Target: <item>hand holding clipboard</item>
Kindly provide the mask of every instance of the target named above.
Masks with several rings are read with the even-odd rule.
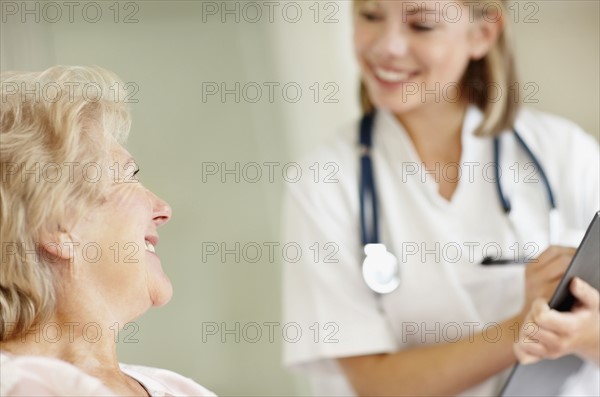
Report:
[[[542,339],[546,341],[546,346],[537,346],[539,356],[545,356],[543,349],[557,341],[546,328],[562,327],[562,331],[573,332],[583,332],[571,323],[576,320],[581,324],[591,324],[589,329],[585,330],[589,337],[586,352],[571,351],[579,355],[566,355],[554,360],[542,360],[529,365],[518,364],[514,367],[508,380],[504,386],[501,395],[506,396],[560,395],[563,386],[567,380],[585,365],[581,357],[598,362],[598,352],[594,351],[594,343],[598,343],[599,332],[598,315],[598,292],[600,288],[600,211],[594,217],[566,272],[560,281],[547,305],[544,300],[535,304],[530,314],[533,324],[532,333],[537,323],[536,341]],[[528,356],[537,355],[532,349],[529,345]],[[572,346],[572,350],[580,350],[581,346]],[[581,318],[590,315],[596,318]],[[576,279],[586,281],[580,284]],[[564,333],[560,336],[568,338]],[[560,351],[554,353],[560,356]],[[523,330],[525,336],[528,332]],[[524,328],[528,326],[526,321]],[[547,325],[552,323],[553,327]],[[517,350],[521,348],[517,345]]]

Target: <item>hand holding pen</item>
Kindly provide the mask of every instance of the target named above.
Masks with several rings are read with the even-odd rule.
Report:
[[[521,313],[525,314],[529,311],[534,300],[538,298],[541,298],[548,302],[576,252],[576,248],[556,246],[550,246],[535,259],[528,262],[525,271],[525,303]]]
[[[550,246],[536,258],[532,259],[524,258],[509,259],[505,258],[496,259],[486,256],[480,264],[484,266],[497,266],[519,264],[526,265],[525,276],[525,304],[523,308],[523,314],[529,310],[532,303],[536,298],[541,298],[548,302],[570,263],[576,251],[577,248],[557,246]]]

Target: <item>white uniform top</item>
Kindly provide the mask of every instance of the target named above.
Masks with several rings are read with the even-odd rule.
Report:
[[[439,196],[434,174],[426,174],[410,138],[391,113],[379,111],[375,119],[372,155],[379,212],[380,241],[398,258],[401,268],[401,285],[393,293],[382,296],[375,295],[363,281],[361,267],[364,257],[360,234],[358,125],[354,124],[317,149],[306,161],[306,167],[329,168],[330,184],[308,177],[289,185],[284,207],[284,239],[308,248],[297,263],[285,263],[283,288],[285,324],[296,323],[304,336],[295,343],[284,343],[284,360],[287,365],[307,370],[316,395],[352,395],[353,391],[337,364],[336,358],[390,352],[426,344],[452,342],[486,328],[491,343],[496,336],[496,324],[519,313],[524,301],[524,265],[482,267],[479,263],[485,255],[507,258],[539,255],[549,244],[549,205],[544,186],[535,168],[512,134],[502,134],[500,158],[503,188],[512,203],[511,222],[503,212],[494,183],[493,139],[477,137],[471,134],[482,118],[481,112],[473,105],[466,112],[462,135],[461,178],[450,202]],[[600,206],[598,143],[573,123],[558,117],[530,110],[521,110],[515,127],[543,166],[554,192],[560,220],[557,243],[578,246],[589,223]],[[599,393],[599,368],[587,362],[585,380],[568,383],[577,386],[576,394]],[[464,393],[481,396],[497,394],[507,375],[506,370]],[[442,175],[450,171],[441,167]]]

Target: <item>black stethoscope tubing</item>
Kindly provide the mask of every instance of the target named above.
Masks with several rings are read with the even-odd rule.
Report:
[[[533,153],[514,127],[512,131],[518,143],[533,163],[538,171],[543,182],[551,209],[555,209],[556,207],[554,195],[548,179],[544,170],[537,158]],[[495,170],[495,177],[497,192],[502,206],[505,213],[509,214],[511,210],[511,205],[509,199],[504,194],[501,184],[499,161],[500,155],[500,146],[499,137],[495,136],[493,141]]]
[[[373,127],[376,112],[371,112],[364,115],[360,123],[359,139],[360,143],[360,164],[361,168],[359,192],[360,210],[361,236],[363,245],[379,243],[378,212],[378,207],[373,166],[371,154],[373,135]],[[544,185],[550,207],[554,210],[556,207],[555,198],[546,174],[541,164],[517,131],[514,127],[512,131],[519,145],[527,155],[537,169]],[[495,167],[496,188],[500,202],[505,214],[509,214],[511,210],[511,205],[509,200],[504,193],[500,181],[500,171],[499,167],[500,153],[500,141],[498,135],[493,140],[494,161]],[[367,208],[371,209],[369,213],[365,210]]]

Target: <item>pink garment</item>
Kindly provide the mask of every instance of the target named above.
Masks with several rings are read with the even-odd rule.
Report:
[[[4,352],[0,352],[0,397],[22,396],[117,396],[103,384],[100,380],[85,373],[76,367],[62,360],[39,356],[14,355]],[[151,396],[161,397],[178,396],[216,396],[212,392],[188,378],[168,370],[141,366],[120,364],[122,371],[136,380],[143,385]]]

